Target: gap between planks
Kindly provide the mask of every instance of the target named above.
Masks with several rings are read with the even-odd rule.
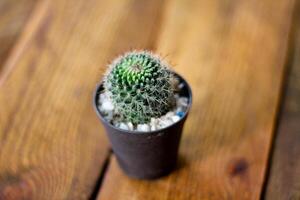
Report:
[[[270,173],[272,166],[274,159],[273,161],[273,156],[275,149],[275,145],[276,141],[278,138],[278,133],[280,124],[282,119],[282,115],[284,114],[284,105],[286,101],[287,95],[286,97],[289,87],[289,82],[293,65],[295,53],[295,43],[297,40],[296,35],[297,37],[296,29],[298,28],[294,25],[298,22],[297,6],[295,6],[293,11],[293,15],[289,33],[288,42],[287,54],[286,59],[285,66],[282,79],[282,85],[281,85],[279,102],[277,107],[275,123],[274,122],[273,134],[270,147],[267,164],[267,167],[261,193],[261,199],[265,199],[266,197],[266,193],[269,182],[270,177]]]
[[[281,107],[273,150],[271,153],[271,165],[269,170],[268,179],[266,182],[266,187],[263,196],[264,199],[276,200],[287,199],[300,199],[300,161],[299,163],[300,151],[299,144],[300,138],[299,132],[300,128],[299,124],[300,120],[300,92],[299,88],[300,78],[300,42],[299,38],[300,34],[300,21],[299,19],[300,1],[296,1],[295,12],[292,34],[292,47],[287,66],[288,68],[285,89],[283,96],[284,96]]]
[[[111,150],[107,153],[107,157],[106,157],[98,179],[97,179],[94,189],[93,189],[91,194],[89,200],[93,200],[97,199],[98,193],[100,192],[101,188],[101,187],[103,183],[104,178],[108,169],[108,167],[110,163],[112,155],[112,151]]]

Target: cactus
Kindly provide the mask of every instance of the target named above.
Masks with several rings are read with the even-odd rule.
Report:
[[[146,123],[150,121],[151,117],[159,117],[163,115],[175,106],[174,87],[174,81],[175,79],[167,64],[162,61],[159,57],[147,51],[132,51],[116,59],[109,67],[104,79],[104,87],[106,93],[111,100],[115,108],[121,119],[134,124]]]

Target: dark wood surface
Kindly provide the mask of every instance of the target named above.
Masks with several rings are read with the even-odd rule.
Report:
[[[35,199],[40,200],[55,199],[152,200],[163,199],[261,199],[300,199],[300,103],[300,69],[300,23],[292,23],[294,12],[299,12],[299,6],[295,6],[294,0],[234,0],[230,1],[216,0],[207,1],[181,0],[152,1],[128,0],[25,0],[0,0],[0,158],[0,199]],[[143,181],[130,179],[121,171],[110,148],[102,126],[96,117],[91,104],[92,92],[109,62],[120,53],[136,48],[152,50],[160,54],[173,65],[175,70],[187,79],[193,90],[193,107],[184,129],[177,169],[170,175],[154,181]]]

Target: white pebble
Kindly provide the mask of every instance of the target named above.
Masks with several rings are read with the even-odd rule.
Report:
[[[134,128],[132,123],[130,122],[128,122],[127,125],[129,129],[129,130],[133,130],[133,128]]]
[[[172,121],[175,123],[180,120],[180,117],[176,115],[174,116],[172,116]]]
[[[150,126],[147,124],[138,124],[137,126],[137,130],[140,131],[146,132],[150,130]]]
[[[180,106],[176,108],[176,113],[181,112],[185,111],[183,110],[185,109],[181,106]]]
[[[157,129],[156,126],[157,125],[151,125],[151,126],[150,130],[153,131],[155,131]]]
[[[170,118],[175,115],[175,113],[171,111],[167,113],[166,116],[168,118]]]
[[[119,127],[120,129],[129,130],[128,126],[124,123],[120,123]]]
[[[101,108],[105,111],[113,111],[114,109],[114,107],[112,103],[108,100],[107,100],[103,102],[101,106]]]
[[[150,125],[150,129],[151,131],[155,131],[157,128],[158,120],[155,118],[151,118]]]
[[[107,97],[105,93],[101,93],[99,97],[100,102],[102,102],[108,99],[107,98]]]
[[[158,122],[156,118],[151,118],[150,124],[153,125],[157,124],[157,122]]]
[[[178,86],[179,89],[182,89],[184,87],[184,83],[180,83]]]
[[[115,127],[119,127],[120,125],[120,123],[118,122],[112,121],[112,123]]]
[[[165,120],[161,120],[159,124],[161,128],[167,127],[168,126],[174,123],[172,122],[174,121],[172,121],[168,119],[163,119]]]
[[[184,107],[188,106],[188,98],[184,97],[180,97],[177,102],[178,106],[184,106]]]

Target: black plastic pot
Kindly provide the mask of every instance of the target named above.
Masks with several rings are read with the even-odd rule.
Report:
[[[126,174],[132,177],[142,179],[152,179],[160,177],[169,173],[176,166],[179,144],[184,123],[187,117],[192,101],[192,95],[191,90],[187,82],[182,77],[176,74],[175,75],[179,80],[184,85],[180,92],[180,96],[186,96],[189,100],[189,104],[185,114],[179,121],[165,128],[156,131],[144,132],[124,130],[114,126],[104,119],[99,110],[97,105],[98,105],[99,94],[103,89],[102,82],[98,85],[94,94],[94,108],[98,116],[102,122],[105,128],[111,144],[114,153],[120,166]]]

